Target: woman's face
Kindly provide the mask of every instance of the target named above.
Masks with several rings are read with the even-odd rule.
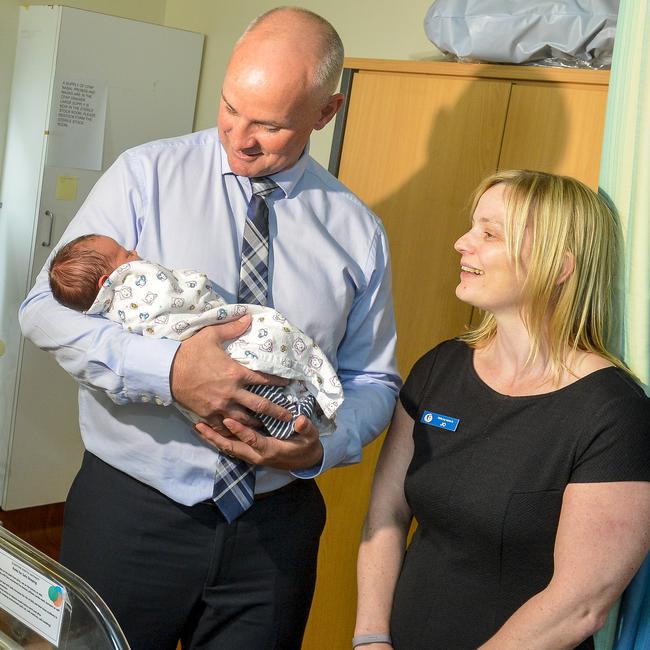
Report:
[[[460,281],[456,289],[457,297],[467,303],[497,315],[508,313],[518,315],[523,278],[516,276],[514,264],[508,259],[504,234],[504,224],[505,214],[504,195],[505,185],[497,184],[486,191],[481,197],[473,214],[471,229],[456,241],[454,246],[461,256],[461,266]],[[529,237],[527,232],[524,241],[522,267],[524,267],[529,245]]]

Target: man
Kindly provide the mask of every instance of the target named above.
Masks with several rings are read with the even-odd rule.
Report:
[[[54,303],[44,269],[21,309],[23,333],[54,356],[80,382],[80,425],[87,454],[66,503],[62,561],[92,584],[113,609],[133,649],[173,649],[180,637],[184,648],[299,648],[313,595],[318,544],[325,517],[323,502],[313,478],[332,466],[359,462],[362,447],[382,430],[392,413],[399,384],[394,362],[395,337],[386,236],[378,219],[355,197],[308,156],[308,136],[331,120],[344,99],[335,91],[344,55],[339,37],[326,20],[306,10],[283,8],[266,13],[251,25],[234,48],[223,86],[217,130],[146,144],[124,153],[99,181],[60,242],[91,232],[107,235],[168,267],[204,269],[227,302],[238,302],[244,275],[239,266],[248,255],[247,210],[262,203],[253,194],[253,179],[269,176],[275,184],[263,200],[268,209],[270,253],[260,277],[268,278],[265,300],[313,338],[337,369],[345,394],[334,435],[320,439],[315,426],[306,417],[297,418],[294,437],[284,441],[261,435],[251,411],[288,419],[288,411],[245,389],[252,384],[283,383],[280,379],[253,372],[229,359],[222,344],[247,330],[249,319],[206,328],[182,343],[130,334],[114,324],[75,313]],[[230,458],[237,467],[253,468],[255,499],[236,514],[223,507],[222,469]],[[194,430],[169,406],[174,400],[206,420]]]

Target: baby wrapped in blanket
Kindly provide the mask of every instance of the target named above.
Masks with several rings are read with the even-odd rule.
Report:
[[[322,434],[331,433],[335,427],[335,413],[343,400],[343,391],[335,370],[315,342],[274,309],[257,305],[228,303],[217,293],[206,275],[195,270],[173,270],[151,261],[139,259],[133,251],[127,251],[111,238],[98,235],[89,235],[74,240],[62,248],[53,259],[50,268],[50,281],[54,295],[62,304],[83,311],[88,315],[101,315],[119,324],[128,331],[151,337],[184,340],[203,327],[239,319],[247,313],[252,317],[251,327],[241,336],[226,343],[224,350],[235,360],[251,369],[290,379],[288,386],[249,385],[246,389],[265,397],[291,411],[294,419],[287,423],[262,414],[254,414],[274,437],[285,439],[293,433],[293,422],[300,414],[310,417]],[[100,287],[89,306],[87,296],[83,302],[75,299],[79,292],[70,273],[61,270],[72,265],[77,276]],[[89,262],[98,255],[106,258],[105,272],[96,277],[98,265]],[[198,416],[177,404],[178,408],[193,422],[201,420]]]

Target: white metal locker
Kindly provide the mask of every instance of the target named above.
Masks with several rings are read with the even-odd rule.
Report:
[[[63,501],[81,459],[82,447],[78,428],[76,384],[50,356],[20,337],[17,310],[49,254],[103,170],[125,149],[150,140],[191,132],[204,42],[201,34],[60,6],[30,6],[21,8],[0,199],[0,390],[0,485],[2,509],[13,509]],[[65,82],[65,88],[91,87],[99,111],[88,119],[89,131],[102,127],[98,144],[89,136],[78,146],[65,148],[66,133],[80,133],[81,126],[67,132],[59,127],[69,94],[60,101],[59,92]],[[97,168],[81,159],[79,148],[101,156]],[[105,92],[106,102],[97,101]],[[105,105],[105,120],[100,117]]]

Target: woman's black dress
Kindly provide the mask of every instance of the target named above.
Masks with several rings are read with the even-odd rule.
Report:
[[[414,422],[415,452],[405,482],[406,497],[419,525],[407,554],[397,586],[391,622],[395,650],[473,650],[492,636],[516,609],[547,585],[553,573],[553,550],[564,490],[568,483],[650,480],[650,401],[630,378],[616,368],[601,369],[560,390],[539,396],[509,397],[496,392],[483,383],[474,370],[472,349],[456,339],[441,344],[417,361],[399,397]],[[578,647],[594,648],[591,638]]]

